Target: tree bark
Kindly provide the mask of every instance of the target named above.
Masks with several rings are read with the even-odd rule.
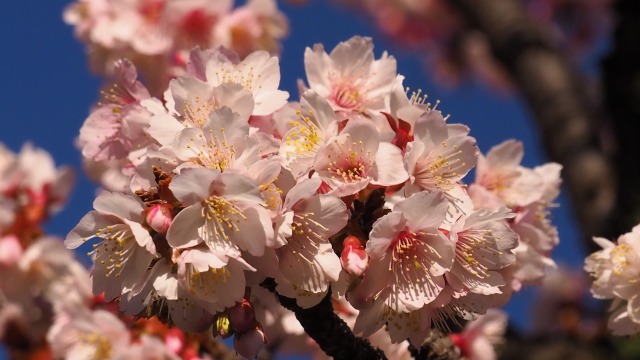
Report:
[[[356,337],[346,323],[335,314],[331,302],[331,295],[330,291],[318,305],[308,309],[304,309],[297,305],[295,300],[281,295],[276,292],[276,283],[271,279],[267,279],[261,285],[271,292],[275,294],[282,306],[294,312],[297,319],[303,327],[305,331],[320,347],[327,355],[332,357],[337,360],[354,360],[358,359],[367,360],[386,360],[385,354],[379,349],[372,346],[368,340]]]
[[[451,0],[450,3],[462,13],[470,25],[476,28],[486,36],[496,58],[507,69],[528,103],[540,128],[547,153],[551,159],[563,165],[563,178],[569,192],[574,210],[583,231],[589,238],[588,244],[593,249],[590,239],[591,235],[612,236],[609,224],[616,202],[616,188],[615,171],[600,145],[597,126],[594,120],[594,113],[584,92],[584,85],[572,70],[569,61],[547,32],[528,17],[520,0]]]
[[[617,235],[630,231],[632,227],[640,223],[640,110],[640,3],[636,0],[622,0],[617,2],[616,7],[618,18],[617,28],[614,34],[612,50],[603,63],[603,74],[605,98],[605,104],[609,113],[615,140],[616,153],[615,160],[618,179],[618,205],[614,214],[612,226]]]

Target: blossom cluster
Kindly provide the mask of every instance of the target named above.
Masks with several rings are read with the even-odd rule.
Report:
[[[144,320],[135,321],[131,318],[119,319],[117,306],[105,303],[101,296],[93,297],[89,272],[63,244],[63,239],[46,234],[41,225],[64,206],[73,184],[73,172],[67,167],[56,168],[51,155],[27,143],[17,155],[0,144],[0,278],[0,340],[6,347],[11,358],[40,358],[71,359],[101,358],[118,359],[175,359],[200,360],[199,349],[204,340],[186,335],[177,329],[169,329],[157,320]]]
[[[630,335],[640,332],[640,308],[639,299],[640,287],[637,280],[640,275],[640,226],[635,226],[631,232],[622,235],[614,242],[598,237],[592,238],[602,249],[586,257],[584,269],[593,277],[591,292],[596,299],[613,299],[610,309],[611,313],[608,323],[608,327],[614,335]]]
[[[105,302],[102,296],[97,296],[86,306],[59,314],[48,332],[47,337],[51,359],[115,359],[170,360],[212,360],[210,356],[201,354],[201,347],[208,342],[203,335],[187,334],[176,328],[169,328],[156,318],[146,319],[136,319],[119,315],[117,306]]]
[[[46,334],[55,316],[82,305],[90,299],[89,274],[83,265],[74,260],[73,253],[64,248],[62,240],[46,234],[42,228],[43,223],[61,208],[66,201],[73,183],[73,172],[67,167],[56,168],[51,156],[45,151],[26,144],[17,155],[0,144],[0,340],[7,344],[10,349],[28,348],[37,349],[46,347]],[[25,355],[12,352],[13,356]]]
[[[112,74],[114,60],[126,57],[131,60],[144,75],[151,92],[159,95],[172,77],[183,73],[189,51],[193,46],[210,47],[223,46],[233,50],[243,57],[255,50],[261,49],[274,53],[279,52],[279,42],[288,32],[287,18],[279,11],[275,0],[251,0],[242,6],[233,9],[233,0],[78,0],[65,9],[64,22],[74,26],[76,36],[86,44],[92,70],[99,73]]]
[[[184,74],[171,79],[162,99],[154,97],[137,78],[136,66],[124,59],[115,63],[113,81],[82,127],[78,142],[94,176],[105,188],[91,210],[67,236],[65,245],[71,249],[97,238],[92,254],[95,264],[92,274],[94,294],[104,293],[105,301],[118,300],[121,312],[145,317],[155,314],[186,331],[203,331],[215,324],[218,335],[234,335],[235,349],[248,358],[254,356],[269,335],[253,304],[252,296],[267,278],[275,280],[277,293],[294,299],[301,308],[313,307],[329,294],[347,300],[358,312],[354,325],[355,332],[370,337],[385,327],[391,342],[421,344],[432,325],[444,326],[455,317],[470,319],[504,303],[521,285],[539,281],[553,261],[548,256],[559,240],[547,212],[558,193],[560,166],[552,163],[532,169],[521,166],[522,143],[509,140],[481,156],[468,127],[452,123],[418,93],[407,93],[394,57],[384,53],[376,59],[370,38],[353,37],[327,53],[319,43],[304,53],[307,84],[302,83],[300,101],[288,101],[290,94],[280,89],[279,59],[261,50],[242,58],[228,49],[191,50]],[[470,185],[463,184],[463,178],[476,166],[476,180]]]

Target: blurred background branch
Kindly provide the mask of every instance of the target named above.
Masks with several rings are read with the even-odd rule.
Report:
[[[520,0],[451,0],[452,4],[465,16],[468,23],[485,35],[497,60],[507,69],[526,100],[540,129],[545,147],[550,159],[564,165],[563,178],[572,200],[572,205],[590,249],[594,248],[590,239],[593,234],[610,235],[612,231],[609,222],[616,206],[617,182],[615,177],[616,171],[600,143],[595,115],[596,106],[586,97],[584,82],[573,70],[567,57],[558,47],[546,28],[539,26],[527,14]]]

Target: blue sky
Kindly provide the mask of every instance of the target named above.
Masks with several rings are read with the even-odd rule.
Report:
[[[0,15],[0,68],[4,72],[0,78],[0,141],[17,152],[26,140],[50,152],[57,163],[70,165],[77,170],[77,185],[66,209],[53,218],[47,226],[48,232],[64,236],[91,207],[96,188],[82,173],[80,167],[80,154],[73,144],[79,129],[97,95],[101,81],[99,77],[89,74],[83,46],[73,37],[72,28],[63,23],[61,15],[66,1],[19,0],[6,2]],[[454,90],[434,83],[423,63],[416,55],[395,47],[391,41],[381,38],[365,19],[354,13],[335,8],[330,2],[317,0],[304,7],[295,7],[282,4],[290,20],[291,34],[284,43],[281,61],[282,75],[281,87],[291,92],[293,98],[297,98],[296,79],[304,78],[303,57],[304,48],[320,41],[328,49],[354,35],[373,36],[378,54],[386,49],[398,58],[398,71],[406,76],[405,84],[413,89],[421,88],[429,94],[431,100],[441,99],[440,109],[452,116],[452,121],[467,124],[483,152],[505,139],[516,138],[525,142],[525,166],[534,166],[546,161],[538,137],[538,133],[523,102],[518,96],[495,93],[483,85],[471,81]],[[560,207],[553,212],[554,223],[559,227],[561,244],[553,253],[558,264],[570,267],[581,267],[584,254],[566,196],[562,195],[559,201]],[[529,321],[527,307],[532,298],[530,290],[516,296],[508,307],[514,323],[521,327]]]

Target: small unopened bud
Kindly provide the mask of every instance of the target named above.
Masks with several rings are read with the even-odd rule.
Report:
[[[173,211],[171,204],[157,204],[152,206],[146,210],[146,221],[149,226],[157,232],[165,235],[172,221],[173,217],[172,211]]]
[[[266,342],[266,338],[264,332],[257,328],[256,329],[252,329],[242,333],[237,334],[234,338],[234,347],[237,353],[241,356],[248,359],[252,359],[256,358],[261,349],[265,346]]]
[[[464,357],[468,357],[470,355],[470,351],[468,341],[462,334],[454,333],[453,334],[449,334],[449,336],[452,342],[455,346],[460,351],[460,355]]]
[[[183,350],[185,343],[185,337],[184,333],[180,330],[176,328],[171,328],[166,334],[164,340],[165,344],[170,351],[175,354],[179,353]]]
[[[219,335],[221,338],[226,339],[234,334],[234,329],[231,327],[228,315],[223,313],[217,315],[215,326],[215,331],[214,335]]]
[[[352,248],[356,248],[358,249],[363,248],[362,244],[358,237],[352,235],[348,235],[343,241],[343,248],[352,247]]]
[[[236,332],[242,332],[246,331],[255,326],[255,314],[251,304],[244,298],[242,301],[229,309],[229,320],[231,325]]]
[[[365,272],[368,264],[368,256],[359,238],[350,234],[343,241],[343,249],[340,258],[341,264],[344,270],[353,275],[360,276]]]
[[[362,276],[366,270],[368,263],[369,256],[363,248],[354,248],[349,246],[344,248],[341,254],[340,258],[341,264],[344,270],[353,275]]]

